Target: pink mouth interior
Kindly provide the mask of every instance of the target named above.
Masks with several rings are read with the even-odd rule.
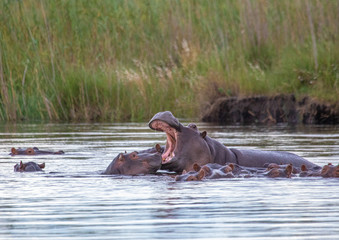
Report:
[[[165,163],[169,162],[175,155],[174,156],[174,152],[176,145],[176,139],[177,131],[166,123],[158,120],[157,120],[151,123],[152,128],[157,130],[158,131],[162,131],[166,133],[167,137],[167,141],[166,148],[163,154],[162,155],[162,162]]]

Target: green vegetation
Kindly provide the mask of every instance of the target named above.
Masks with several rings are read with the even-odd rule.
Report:
[[[197,117],[202,109],[218,96],[244,96],[260,94],[294,93],[298,97],[305,95],[333,103],[339,101],[339,0],[288,0],[280,1],[256,0],[215,0],[211,1],[199,0],[145,1],[137,0],[115,1],[107,0],[93,1],[77,0],[2,0],[0,7],[0,120],[39,119],[43,120],[102,121],[134,121],[147,120],[157,111],[170,110],[178,117]]]

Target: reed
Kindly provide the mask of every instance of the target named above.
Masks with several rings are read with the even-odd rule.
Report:
[[[212,1],[196,0],[161,1],[157,0],[95,1],[58,0],[54,1],[40,0],[29,0],[21,1],[5,0],[0,3],[0,120],[17,121],[21,119],[33,120],[102,121],[140,121],[149,119],[156,111],[170,110],[178,117],[198,117],[202,110],[220,96],[249,96],[259,94],[273,95],[279,93],[294,93],[297,97],[305,95],[333,103],[339,101],[339,13],[339,1],[325,0],[293,0],[277,1],[259,0],[255,1],[217,0]]]

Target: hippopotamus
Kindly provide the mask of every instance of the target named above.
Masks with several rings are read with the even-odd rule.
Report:
[[[232,172],[234,168],[233,164],[231,164],[223,166],[219,164],[214,163],[210,163],[203,166],[199,166],[198,164],[194,164],[193,167],[193,171],[186,172],[185,169],[181,175],[177,175],[175,178],[176,181],[198,181],[204,179],[208,179],[229,178],[233,178],[235,177]]]
[[[16,164],[14,167],[14,171],[17,172],[29,172],[42,171],[43,168],[45,168],[45,163],[39,164],[38,164],[34,162],[30,162],[24,163],[21,161],[20,160],[20,164]]]
[[[307,168],[314,169],[320,169],[319,166],[303,158],[292,153],[279,151],[267,151],[242,149],[228,148],[216,140],[207,136],[206,132],[200,133],[196,125],[191,123],[186,127],[181,124],[173,115],[170,111],[156,113],[148,124],[151,129],[159,131],[165,132],[167,137],[166,146],[163,154],[162,155],[162,168],[180,173],[184,170],[189,171],[193,170],[193,164],[196,163],[200,165],[204,165],[208,163],[216,163],[224,166],[227,163],[232,163],[247,167],[253,167],[262,168],[266,163],[287,164],[292,164],[293,166],[300,167],[304,164]]]
[[[60,150],[56,152],[50,151],[44,151],[40,150],[36,147],[23,149],[21,148],[16,149],[13,147],[10,154],[11,156],[20,155],[34,155],[51,154],[64,154],[64,151]]]
[[[263,174],[265,176],[272,178],[276,178],[280,177],[291,178],[293,170],[293,168],[292,164],[288,164],[287,166],[281,166],[275,165],[275,167],[268,168]]]
[[[322,167],[321,169],[309,169],[305,166],[302,166],[301,171],[299,175],[301,177],[316,177],[320,176],[326,178],[335,178],[339,177],[339,165],[335,166],[330,163]]]
[[[154,130],[161,131],[165,132],[167,136],[167,140],[165,149],[162,155],[162,164],[161,169],[165,169],[171,171],[180,172],[180,173],[184,170],[189,171],[193,170],[193,164],[196,163],[200,165],[204,165],[208,163],[213,163],[212,156],[208,145],[204,138],[202,138],[199,132],[189,127],[184,126],[173,116],[171,112],[167,111],[158,113],[149,121],[149,127]]]
[[[267,168],[262,168],[246,167],[240,166],[236,164],[230,163],[223,166],[219,164],[210,163],[200,167],[198,164],[194,164],[192,171],[187,172],[184,170],[182,174],[175,177],[175,181],[198,181],[206,179],[231,178],[246,178],[255,177],[259,178],[263,177],[274,178],[280,178],[303,177],[314,177],[335,178],[339,178],[339,165],[335,166],[331,164],[326,165],[322,168],[314,170],[308,170],[303,164],[301,168],[293,167],[292,164],[282,165],[274,164],[276,163],[267,164]]]
[[[113,174],[132,175],[149,174],[156,173],[160,169],[161,165],[161,158],[162,148],[157,144],[155,148],[150,149],[138,152],[136,151],[129,153],[124,153],[126,154],[121,153],[117,155],[103,173],[104,174]]]
[[[339,176],[339,165],[335,166],[330,163],[329,164],[324,166],[321,171],[321,176],[325,178],[334,177],[334,178],[338,178]]]

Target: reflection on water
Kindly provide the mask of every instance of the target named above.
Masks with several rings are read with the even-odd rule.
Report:
[[[268,179],[232,179],[210,180],[198,182],[175,182],[171,176],[161,174],[145,176],[104,176],[100,174],[119,152],[145,149],[166,141],[164,134],[150,130],[146,124],[130,124],[32,124],[0,125],[0,239],[168,239],[223,239],[228,238],[273,239],[335,239],[339,237],[339,180],[318,178]],[[200,123],[200,130],[207,130],[208,134],[230,147],[290,151],[321,165],[331,162],[335,164],[339,163],[339,132],[336,126],[274,126],[270,127],[258,126],[216,126]],[[64,150],[66,155],[12,157],[8,155],[12,147],[34,147],[50,150]],[[14,173],[13,166],[21,160],[47,163],[43,173]]]

